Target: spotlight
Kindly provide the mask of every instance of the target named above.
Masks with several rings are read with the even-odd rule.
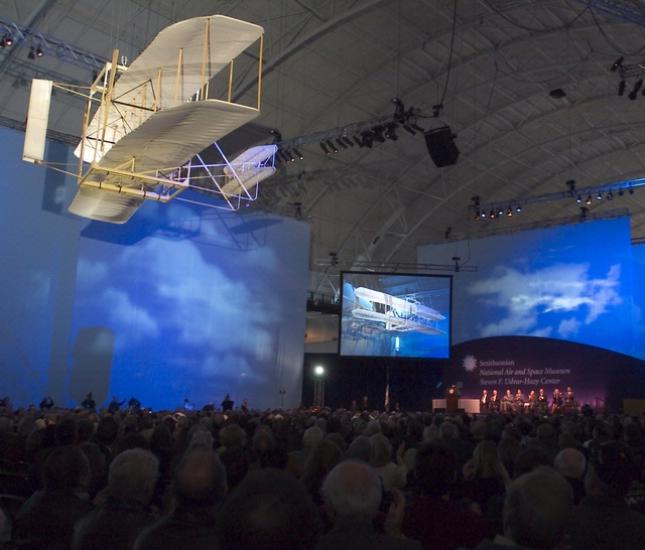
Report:
[[[327,148],[324,142],[322,140],[320,143],[320,146],[323,151],[327,156],[328,154],[329,156],[330,152]]]
[[[639,78],[635,83],[632,90],[628,95],[629,99],[633,101],[637,98],[638,91],[640,90],[643,84],[643,79]]]
[[[518,204],[516,207],[516,211],[517,213],[521,213],[522,211],[522,206]]]
[[[363,131],[361,135],[363,145],[371,149],[373,145],[374,135],[371,131]]]
[[[385,138],[383,134],[384,130],[385,129],[381,126],[374,126],[371,131],[373,135],[373,139],[381,143],[385,142]]]
[[[357,136],[353,136],[353,141],[361,148],[365,146],[365,145],[361,139]]]
[[[290,162],[295,162],[296,159],[292,152],[288,150],[285,150],[285,154]]]
[[[486,212],[482,210],[480,214],[481,219],[482,218],[486,218]]]
[[[414,128],[406,123],[404,125],[403,123],[403,128],[409,133],[412,135],[416,135],[416,132]]]
[[[30,46],[30,50],[27,56],[29,60],[34,60],[36,56],[35,57],[34,49],[33,45],[31,48]]]
[[[294,147],[293,149],[293,153],[297,156],[299,160],[303,160],[304,158],[304,156],[302,154],[298,149]]]
[[[279,151],[278,154],[280,157],[284,162],[290,162],[291,160],[291,158],[289,154],[288,155],[286,151]]]
[[[273,142],[274,144],[278,143],[282,141],[282,136],[279,130],[275,129],[271,129],[270,131],[269,129],[269,134],[273,136]],[[93,80],[97,80],[95,76]]]
[[[336,143],[341,147],[344,149],[347,149],[347,145],[345,143],[342,139],[343,138],[336,138]]]
[[[324,376],[325,372],[325,370],[323,366],[322,365],[318,365],[314,367],[314,374],[316,377],[320,377]]]
[[[592,203],[592,199],[591,195],[588,195],[585,201],[586,206],[587,205],[591,205]]]
[[[501,208],[498,208],[497,212],[497,216],[499,217],[503,216],[504,212],[505,211]]]
[[[621,56],[614,62],[610,68],[611,73],[612,72],[614,72],[620,67],[621,67],[625,57]]]
[[[489,218],[492,219],[496,218],[495,217],[495,212],[494,210],[490,210],[489,214]]]
[[[43,57],[44,53],[41,47],[37,47],[35,53],[37,58]]]
[[[513,216],[513,212],[511,207],[509,206],[506,212],[507,217],[511,217]]]
[[[625,91],[626,85],[626,84],[625,80],[621,80],[618,87],[618,94],[619,96],[623,96]]]
[[[327,145],[332,152],[333,150],[333,153],[338,153],[339,150],[338,149],[334,144],[331,139],[328,139],[326,142]]]
[[[345,143],[350,147],[354,147],[354,145],[353,141],[346,136],[342,136],[340,139],[344,140]]]
[[[634,194],[634,190],[631,186],[628,190],[629,194],[632,195]]]
[[[13,38],[10,34],[6,34],[3,39],[2,41],[3,47],[11,47],[13,44],[14,43]]]
[[[482,213],[480,210],[476,210],[476,211],[474,215],[474,221],[477,221],[481,216],[482,218]],[[484,218],[485,216],[485,212],[483,216]]]
[[[397,141],[398,137],[396,133],[397,124],[393,123],[391,123],[386,126],[384,134],[384,137],[393,141]]]
[[[576,200],[576,201],[578,204],[582,203],[582,199],[580,195],[577,195]]]
[[[599,191],[596,196],[597,200],[602,200],[603,197],[601,192]]]

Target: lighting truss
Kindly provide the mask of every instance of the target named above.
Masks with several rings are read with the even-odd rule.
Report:
[[[390,262],[358,261],[344,262],[334,257],[329,259],[319,259],[315,260],[315,265],[326,267],[337,267],[340,269],[345,269],[374,271],[394,273],[401,272],[406,273],[459,272],[477,272],[477,266],[471,265],[462,265],[457,262],[452,264],[436,264],[405,262]]]
[[[494,201],[487,203],[480,202],[469,205],[471,219],[479,218],[504,217],[509,208],[513,214],[521,212],[525,206],[571,199],[579,204],[585,203],[589,196],[596,201],[598,196],[615,198],[616,195],[621,196],[626,193],[633,194],[635,190],[641,187],[645,187],[645,178],[637,178],[581,188],[571,188],[563,191],[525,197]],[[489,212],[494,212],[496,216],[490,216]],[[486,216],[480,215],[486,212]]]
[[[8,19],[0,19],[0,36],[8,35],[13,38],[14,42],[11,48],[15,48],[21,44],[26,42],[37,48],[41,49],[44,55],[57,57],[57,58],[67,62],[92,71],[99,71],[105,64],[108,60],[92,53],[82,50],[63,41],[43,33],[35,29],[21,25]]]

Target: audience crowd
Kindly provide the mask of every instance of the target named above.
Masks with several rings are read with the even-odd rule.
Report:
[[[600,414],[591,412],[550,415],[494,413],[484,415],[334,410],[325,409],[276,411],[228,410],[153,412],[136,407],[70,411],[52,406],[19,410],[0,408],[0,544],[9,549],[236,549],[478,549],[645,549],[645,417]]]

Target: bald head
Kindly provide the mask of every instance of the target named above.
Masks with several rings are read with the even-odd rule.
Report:
[[[554,465],[557,471],[563,476],[575,479],[582,479],[586,469],[586,459],[584,455],[576,449],[568,448],[560,451],[554,460]]]
[[[337,516],[346,517],[356,517],[370,519],[377,513],[381,501],[382,493],[381,482],[377,475],[367,464],[357,461],[344,461],[332,469],[323,483],[321,491],[327,504]]]
[[[571,487],[563,477],[551,468],[542,466],[532,472],[519,477],[513,483],[505,498],[503,517],[505,534],[518,545],[538,550],[549,550],[555,547],[562,539],[565,527],[573,507],[573,493]]]
[[[182,459],[176,473],[174,488],[176,497],[181,505],[186,506],[206,507],[213,505],[223,500],[227,490],[225,470],[219,458],[211,448],[197,445],[190,448]]]

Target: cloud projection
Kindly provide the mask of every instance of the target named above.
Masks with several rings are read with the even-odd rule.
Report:
[[[605,278],[589,278],[589,264],[560,264],[526,273],[507,267],[499,267],[488,277],[475,282],[466,289],[469,294],[483,298],[484,303],[497,304],[497,308],[506,311],[503,315],[490,322],[481,324],[479,330],[481,337],[515,334],[530,334],[536,336],[556,336],[566,339],[575,336],[582,325],[588,325],[624,301],[618,293],[620,282],[620,264],[610,266]],[[584,319],[580,321],[573,317],[561,320],[550,313],[584,313]]]
[[[461,271],[453,277],[453,343],[457,344],[482,338],[501,336],[528,336],[568,340],[603,348],[645,359],[644,326],[641,311],[645,305],[645,292],[640,283],[645,269],[645,247],[631,246],[629,218],[625,217],[515,233],[470,241],[423,246],[418,249],[418,262],[451,264],[454,255],[467,259],[466,264],[477,268],[471,272]]]

